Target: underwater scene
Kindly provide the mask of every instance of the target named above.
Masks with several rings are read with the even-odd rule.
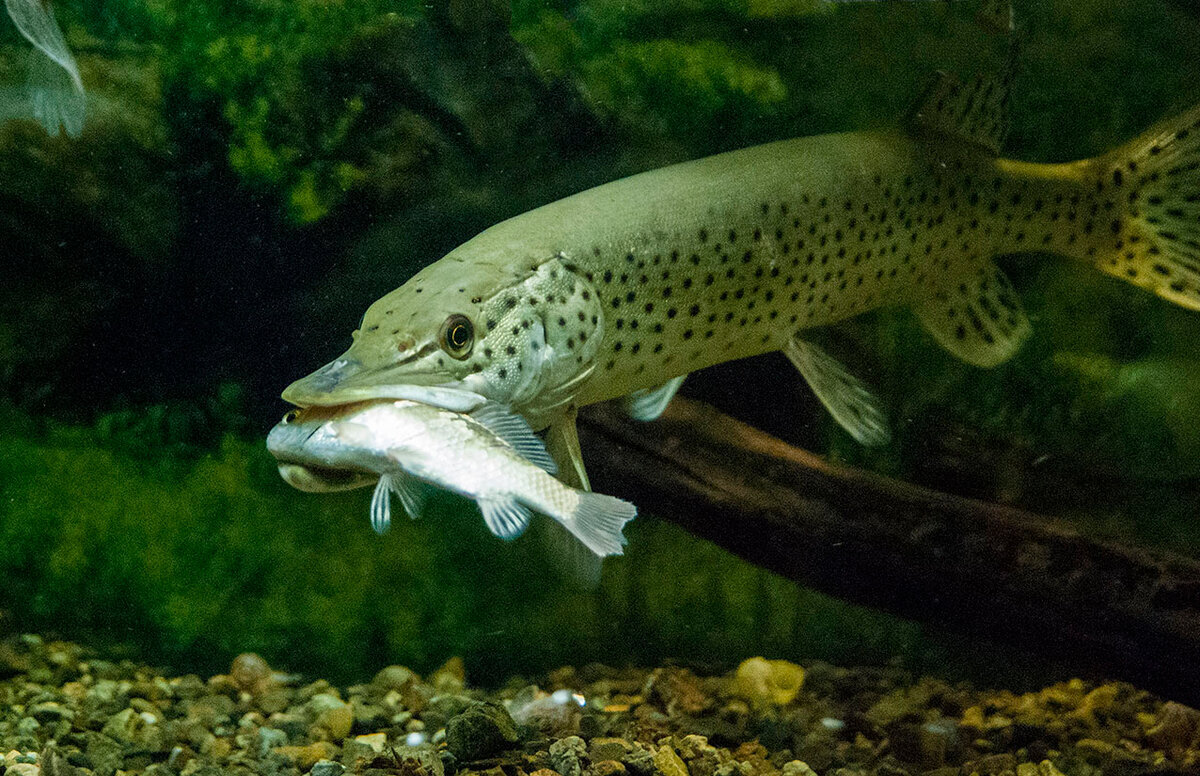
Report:
[[[1200,771],[1200,6],[1177,0],[232,0],[5,0],[0,39],[0,775],[27,776],[268,774],[450,776],[1129,776]]]

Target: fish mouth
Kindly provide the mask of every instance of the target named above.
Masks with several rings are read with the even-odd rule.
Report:
[[[360,360],[344,355],[298,380],[283,391],[283,400],[299,407],[333,407],[338,404],[349,404],[387,399],[408,399],[459,413],[467,413],[482,406],[487,399],[453,381],[447,381],[444,373],[416,371],[409,362],[396,363],[382,368],[365,368]]]
[[[482,406],[487,400],[482,395],[466,389],[456,382],[446,382],[444,374],[406,369],[407,364],[395,364],[383,369],[365,369],[360,361],[343,356],[289,385],[282,393],[283,400],[300,407],[331,406],[386,399],[417,401],[455,412],[468,412]]]
[[[374,484],[378,479],[377,475],[346,469],[336,469],[279,460],[278,469],[283,480],[291,486],[301,491],[317,493],[350,490]]]

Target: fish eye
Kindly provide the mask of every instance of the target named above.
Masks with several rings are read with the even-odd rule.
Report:
[[[300,412],[297,408],[286,412],[281,421],[281,424],[285,425],[293,422],[299,417]]]
[[[442,326],[439,339],[441,347],[447,354],[456,359],[464,359],[470,354],[474,340],[473,324],[465,315],[455,314],[448,317]]]

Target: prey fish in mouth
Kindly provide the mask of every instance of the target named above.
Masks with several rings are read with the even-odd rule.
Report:
[[[491,533],[503,539],[514,539],[526,530],[533,510],[551,517],[598,557],[622,554],[624,524],[635,517],[637,508],[621,499],[571,488],[554,478],[555,464],[524,419],[493,404],[483,404],[468,414],[405,399],[388,399],[293,411],[271,430],[266,444],[277,460],[282,478],[299,489],[318,492],[354,488],[376,483],[371,505],[371,522],[376,531],[386,531],[391,519],[391,495],[395,495],[412,518],[421,511],[422,483],[429,483],[475,500]]]

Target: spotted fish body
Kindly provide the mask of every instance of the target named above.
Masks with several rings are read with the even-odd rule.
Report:
[[[866,444],[885,441],[887,427],[866,388],[803,338],[804,331],[886,305],[909,305],[939,344],[969,363],[988,368],[1009,359],[1031,329],[1012,287],[992,260],[996,255],[1039,250],[1075,258],[1189,308],[1200,309],[1200,111],[1196,108],[1103,157],[1065,164],[1043,165],[999,159],[997,125],[975,115],[991,97],[990,87],[978,81],[973,89],[935,83],[928,110],[907,133],[848,133],[781,141],[656,170],[591,189],[500,223],[468,241],[371,306],[346,355],[289,387],[283,398],[303,406],[388,396],[399,386],[448,386],[510,405],[537,428],[550,427],[546,442],[562,468],[586,485],[573,426],[575,407],[633,394],[636,414],[647,418],[662,410],[682,375],[718,363],[780,349],[790,358],[840,423]],[[466,320],[472,340],[464,352],[445,339]]]

